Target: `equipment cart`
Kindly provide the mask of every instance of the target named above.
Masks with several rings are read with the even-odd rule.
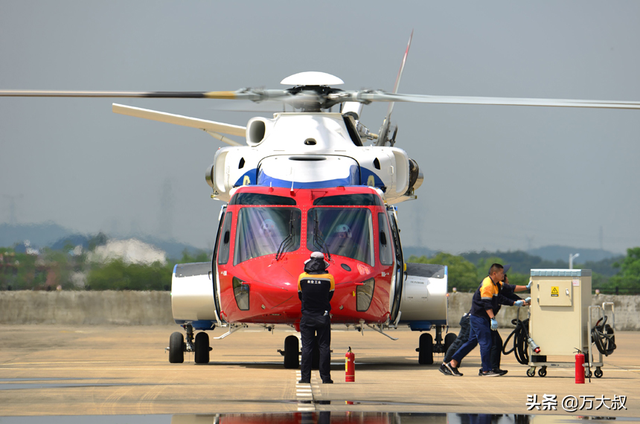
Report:
[[[593,374],[596,378],[602,377],[603,354],[608,356],[616,348],[614,335],[615,317],[613,302],[606,302],[601,305],[592,305],[591,282],[591,269],[532,269],[531,274],[531,301],[528,338],[528,365],[527,376],[534,377],[538,367],[538,375],[544,378],[547,374],[547,368],[575,367],[575,354],[579,352],[585,354],[585,377],[591,378],[592,368],[596,368]],[[597,347],[598,359],[594,359],[593,344]],[[569,357],[566,361],[555,361],[559,357]],[[605,311],[610,305],[610,315]],[[547,360],[552,355],[553,361]],[[594,314],[596,322],[593,324]],[[610,319],[611,325],[607,324]]]

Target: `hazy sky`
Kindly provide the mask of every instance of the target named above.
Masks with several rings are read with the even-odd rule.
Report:
[[[317,70],[337,75],[345,81],[344,89],[372,88],[391,91],[412,28],[416,31],[399,92],[403,93],[482,96],[640,100],[640,1],[422,1],[418,2],[360,1],[295,2],[291,1],[49,1],[3,0],[0,4],[0,89],[85,90],[235,90],[244,86],[278,88],[281,79],[298,71]],[[640,111],[483,106],[396,104],[393,119],[399,126],[397,147],[405,149],[420,165],[425,177],[418,200],[398,205],[404,244],[454,252],[484,249],[514,250],[556,244],[621,251],[640,244]],[[252,113],[222,111],[230,103],[202,100],[0,98],[0,222],[37,223],[51,220],[79,232],[121,234],[149,233],[204,247],[211,246],[221,203],[212,199],[203,175],[221,142],[198,130],[113,114],[110,103],[115,102],[245,126]],[[386,105],[366,106],[361,120],[376,133],[386,110]]]

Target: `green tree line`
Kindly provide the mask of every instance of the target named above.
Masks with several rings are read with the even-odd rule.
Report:
[[[510,284],[524,285],[528,283],[531,269],[568,268],[568,263],[561,261],[546,261],[539,257],[530,255],[525,252],[477,252],[455,255],[441,252],[431,257],[421,257],[411,256],[407,262],[439,264],[448,266],[448,285],[450,291],[455,287],[457,291],[472,292],[476,290],[482,279],[486,277],[491,264],[496,263],[511,265],[508,275]],[[592,269],[592,290],[598,290],[603,294],[640,294],[640,247],[628,248],[626,256],[594,262],[590,261],[583,264],[574,264],[575,269]]]
[[[74,254],[71,246],[66,246],[60,250],[45,248],[37,255],[16,252],[11,248],[0,248],[0,290],[166,290],[170,290],[173,268],[177,263],[206,262],[210,260],[210,255],[203,251],[191,252],[184,250],[181,258],[168,259],[166,263],[156,262],[150,264],[128,263],[119,258],[105,263],[87,261],[87,253]]]
[[[190,252],[185,250],[180,258],[169,259],[166,263],[131,264],[119,259],[104,263],[87,261],[87,252],[106,242],[106,236],[99,234],[89,240],[89,249],[75,254],[71,243],[58,250],[46,248],[37,255],[15,252],[14,248],[0,248],[0,290],[49,290],[53,289],[74,290],[170,290],[173,268],[177,263],[206,262],[210,260],[210,253],[204,251]],[[487,274],[492,263],[510,264],[509,283],[523,285],[528,284],[530,269],[543,268],[568,268],[568,263],[561,261],[547,261],[524,252],[498,252],[476,252],[457,255],[441,252],[431,257],[409,257],[408,262],[440,264],[448,266],[449,288],[464,292],[475,291],[480,282]],[[640,294],[640,247],[627,249],[627,255],[601,261],[576,264],[576,268],[592,269],[592,287],[604,294]],[[82,275],[83,285],[77,282],[78,275]]]

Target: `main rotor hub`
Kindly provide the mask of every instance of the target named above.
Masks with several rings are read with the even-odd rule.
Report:
[[[328,98],[332,94],[342,92],[342,90],[322,85],[303,85],[299,86],[295,86],[287,90],[294,98],[291,102],[292,106],[305,112],[319,112],[324,109],[324,110],[329,109],[337,103],[335,99]]]

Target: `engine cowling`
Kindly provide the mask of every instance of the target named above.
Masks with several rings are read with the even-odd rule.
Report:
[[[406,275],[404,283],[400,308],[401,313],[400,323],[408,324],[412,330],[429,330],[432,325],[447,325],[447,299],[448,273],[447,266],[430,264],[407,263]]]
[[[197,263],[179,264],[174,267],[172,278],[172,288],[171,292],[172,314],[174,319],[177,324],[191,323],[197,329],[205,329],[214,328],[218,318],[216,312],[214,293],[214,286],[212,278],[210,261],[202,263]]]

